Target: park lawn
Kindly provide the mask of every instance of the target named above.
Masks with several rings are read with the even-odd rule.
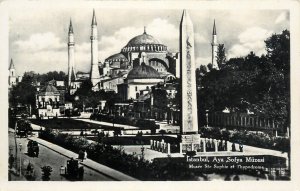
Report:
[[[94,129],[113,130],[120,128],[118,127],[113,127],[95,124],[77,120],[66,118],[54,118],[52,119],[30,119],[31,123],[48,128],[54,129],[67,130],[90,130]]]
[[[164,141],[172,144],[177,143],[178,143],[177,138],[166,136],[129,136],[131,137],[125,136],[127,137],[105,137],[103,138],[103,142],[104,144],[113,145],[148,145],[150,144],[150,140],[156,140],[161,141],[163,138],[164,140]],[[98,139],[97,137],[88,137],[88,139],[95,141],[99,140]]]

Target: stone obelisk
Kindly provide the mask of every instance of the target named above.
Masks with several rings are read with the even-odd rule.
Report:
[[[181,71],[182,93],[182,134],[193,132],[198,132],[197,106],[196,88],[195,69],[194,43],[194,37],[193,24],[186,10],[184,10],[183,13],[180,25],[180,51]]]
[[[181,72],[182,94],[182,124],[181,131],[182,135],[181,152],[192,150],[194,150],[194,146],[200,144],[200,136],[196,133],[198,133],[198,127],[197,106],[196,87],[195,70],[194,41],[194,37],[193,24],[189,16],[188,12],[184,9],[182,16],[180,27],[180,52]]]

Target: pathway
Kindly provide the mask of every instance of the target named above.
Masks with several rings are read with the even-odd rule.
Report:
[[[112,179],[117,180],[133,181],[138,179],[136,179],[127,175],[123,173],[103,165],[96,162],[92,160],[88,159],[87,159],[82,162],[79,163],[98,172]],[[78,154],[63,148],[57,145],[36,137],[31,137],[27,139],[36,141],[41,145],[42,145],[66,157],[70,158],[74,158],[74,159],[78,157]]]

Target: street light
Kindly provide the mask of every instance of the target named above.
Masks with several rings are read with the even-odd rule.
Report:
[[[208,114],[209,110],[206,110],[206,125],[208,128]]]
[[[23,144],[19,143],[20,157],[20,175],[21,177],[21,173],[22,163],[21,165],[22,160],[21,157],[22,145]]]
[[[13,147],[11,146],[9,146],[9,155],[12,154]]]

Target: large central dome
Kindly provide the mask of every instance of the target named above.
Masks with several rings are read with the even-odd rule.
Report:
[[[142,52],[140,51],[147,52],[166,52],[167,50],[167,46],[163,45],[159,40],[148,34],[147,34],[145,30],[144,33],[135,37],[130,40],[127,44],[121,51],[122,52]]]
[[[127,46],[135,46],[139,45],[156,44],[161,44],[161,42],[145,32],[141,35],[139,35],[133,38],[128,42]]]

